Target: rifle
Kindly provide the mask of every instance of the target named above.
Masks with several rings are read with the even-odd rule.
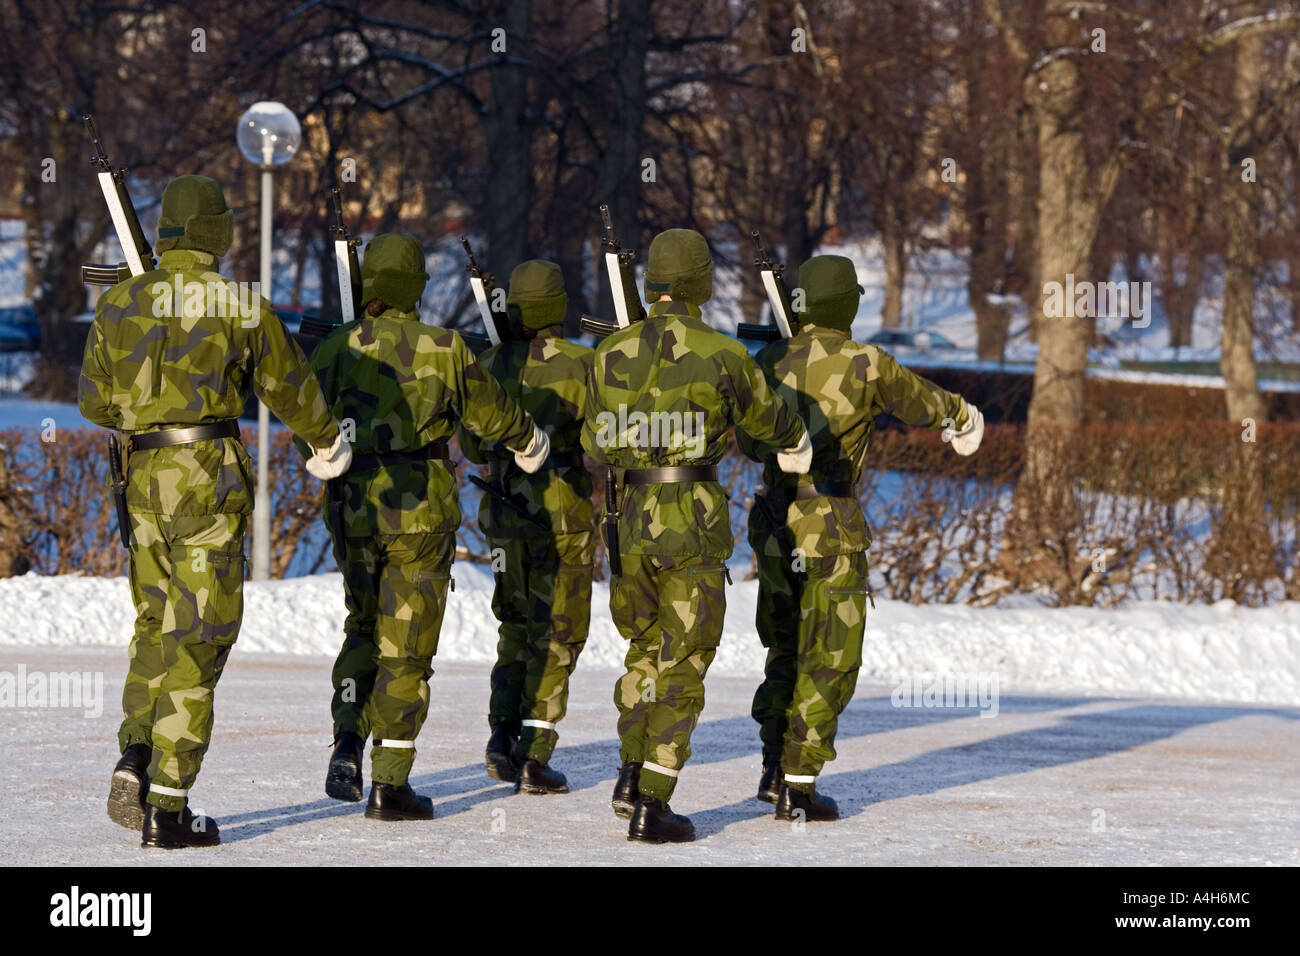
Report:
[[[530,513],[522,503],[505,491],[503,487],[475,475],[469,475],[468,480],[495,499],[511,508],[522,517],[545,530],[551,530],[550,526],[539,517]]]
[[[130,549],[130,524],[126,493],[127,484],[118,436],[114,433],[109,433],[109,453],[111,484],[111,492],[115,508],[121,540],[124,548]]]
[[[83,119],[96,153],[90,160],[98,170],[97,176],[111,217],[116,235],[126,258],[125,262],[117,265],[101,264],[83,264],[81,268],[82,281],[87,284],[111,286],[133,275],[139,275],[156,268],[151,246],[145,237],[131,199],[126,188],[126,167],[114,169],[104,148],[92,116],[85,113]]]
[[[343,216],[340,187],[335,186],[330,189],[335,221],[331,228],[334,244],[337,275],[339,286],[341,318],[344,325],[356,320],[362,309],[362,284],[357,252],[361,239],[349,237]]]
[[[467,267],[470,277],[470,285],[491,346],[499,345],[503,338],[491,305],[495,295],[495,276],[483,270],[476,259],[466,234],[459,237],[469,262]],[[467,342],[475,337],[465,336]],[[474,350],[474,344],[470,343],[471,349]]]
[[[763,324],[739,323],[737,327],[737,336],[742,339],[766,341],[774,341],[780,338],[790,338],[798,325],[791,303],[790,296],[783,277],[784,265],[773,263],[763,243],[758,230],[753,230],[750,235],[756,250],[754,264],[760,269],[760,276],[767,295],[775,326]]]
[[[605,234],[601,242],[608,275],[617,323],[610,323],[605,320],[585,314],[580,317],[581,330],[603,338],[630,325],[632,321],[641,321],[647,316],[636,293],[635,278],[632,267],[635,252],[623,248],[615,236],[608,205],[602,203],[599,208]],[[636,316],[632,317],[631,302],[636,303]],[[631,290],[633,298],[628,299],[628,290]]]

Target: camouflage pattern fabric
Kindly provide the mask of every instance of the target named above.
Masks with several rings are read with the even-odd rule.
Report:
[[[216,299],[208,310],[200,292],[231,282],[215,271],[215,257],[198,251],[177,249],[161,254],[159,269],[117,284],[100,298],[86,344],[78,395],[82,415],[97,425],[132,433],[235,419],[243,412],[250,389],[291,429],[313,447],[328,448],[339,434],[305,358],[263,297],[250,300],[250,317],[242,317],[237,306],[221,306]],[[133,454],[128,466],[128,504],[131,509],[166,515],[251,514],[253,494],[250,459],[238,439],[222,439],[161,448]],[[174,292],[178,281],[184,291],[178,302]]]
[[[759,557],[758,566],[760,585],[757,613],[758,636],[766,650],[765,677],[754,697],[752,715],[760,726],[764,763],[779,761],[786,775],[815,777],[836,754],[833,745],[839,716],[853,695],[861,662],[868,596],[867,559],[865,551],[808,559],[805,571],[795,571],[787,558]]]
[[[594,549],[591,475],[584,467],[544,468],[531,476],[514,466],[512,455],[461,429],[461,447],[472,462],[495,462],[502,490],[521,506],[525,514],[490,495],[482,495],[478,514],[480,527],[502,567],[496,571],[493,608],[499,623],[497,659],[490,678],[489,725],[505,724],[518,739],[517,755],[547,763],[559,739],[554,725],[566,714],[569,679],[588,635]],[[528,337],[510,338],[484,352],[479,361],[549,437],[552,455],[582,455],[579,440],[593,350],[562,338],[553,324]],[[515,312],[526,319],[531,310],[517,306]]]
[[[506,725],[519,739],[515,754],[547,764],[559,739],[555,726],[566,713],[570,677],[588,637],[595,537],[591,531],[545,538],[532,537],[488,538],[488,542],[500,558],[502,568],[497,571],[492,606],[500,624],[496,663],[491,671],[490,726]]]
[[[312,364],[330,410],[345,429],[350,429],[354,455],[419,449],[452,436],[459,420],[473,432],[513,449],[524,449],[532,438],[533,422],[485,371],[455,331],[421,323],[416,313],[389,309],[377,317],[367,317],[332,332],[313,353]],[[346,535],[363,538],[378,534],[453,533],[461,519],[455,476],[441,463],[415,462],[366,471],[351,470],[332,485],[342,489]]]
[[[594,350],[560,337],[552,327],[530,339],[514,338],[486,350],[478,359],[485,370],[548,436],[552,455],[581,454],[580,436],[584,414],[587,382],[592,365]],[[469,460],[478,464],[494,463],[505,469],[502,490],[526,508],[529,518],[489,494],[482,497],[478,514],[480,526],[485,535],[497,537],[551,537],[555,535],[590,532],[594,527],[591,476],[585,468],[545,468],[531,475],[514,466],[513,457],[505,447],[484,442],[464,427],[460,431],[460,446]]]
[[[332,711],[336,734],[349,731],[364,737],[373,733],[372,780],[397,785],[406,783],[416,755],[414,743],[427,716],[432,660],[436,654],[451,576],[455,537],[452,533],[433,534],[379,535],[368,538],[346,538],[341,555],[336,551],[343,574],[347,611],[344,642],[334,666]],[[399,741],[410,746],[381,746],[380,741]]]
[[[724,456],[732,423],[779,449],[796,446],[805,429],[791,406],[774,393],[740,342],[703,324],[698,307],[683,301],[660,301],[650,307],[647,319],[606,338],[597,350],[588,389],[588,405],[581,444],[595,461],[625,468],[715,464]],[[620,542],[624,554],[729,556],[733,549],[727,498],[717,482],[628,486],[621,496]],[[658,427],[644,424],[654,412],[681,416],[671,421],[660,418]]]
[[[676,785],[676,774],[690,758],[690,739],[705,703],[704,679],[720,642],[725,611],[724,567],[715,557],[642,556],[624,559],[624,574],[611,585],[611,615],[621,634],[631,642],[625,659],[626,673],[615,685],[614,699],[619,711],[620,760],[644,763],[639,782],[640,791],[668,801]],[[669,775],[655,768],[673,771]]]
[[[124,719],[118,734],[121,750],[136,742],[153,746],[150,802],[165,809],[181,810],[210,740],[215,687],[241,626],[245,523],[253,502],[250,459],[238,439],[219,439],[136,452],[126,460],[131,531],[129,579],[137,616],[123,698]],[[172,249],[161,254],[159,269],[117,284],[100,298],[85,349],[78,397],[82,414],[96,425],[135,433],[237,418],[252,390],[291,428],[315,447],[329,447],[339,435],[307,362],[263,298],[248,298],[245,309],[216,268],[216,256],[197,250]]]
[[[335,735],[347,731],[412,744],[404,747],[377,746],[373,753],[373,780],[390,783],[405,783],[415,755],[413,744],[427,714],[429,665],[437,646],[454,550],[454,534],[461,520],[455,477],[446,461],[428,460],[349,472],[329,484],[326,506],[337,488],[343,500],[344,541],[335,540],[335,553],[345,581],[345,638],[332,675],[334,690],[332,705]],[[390,309],[334,330],[314,352],[312,362],[330,409],[345,429],[352,428],[355,454],[413,450],[450,437],[459,424],[484,439],[521,450],[532,440],[533,421],[484,370],[455,331],[422,324],[415,313]]]
[[[814,778],[834,755],[833,741],[840,712],[852,696],[860,666],[868,589],[866,553],[872,538],[858,497],[819,497],[793,501],[789,493],[796,485],[820,482],[858,482],[867,454],[876,416],[887,411],[912,426],[965,428],[968,412],[964,400],[905,369],[889,353],[853,341],[847,333],[805,320],[796,336],[765,346],[756,359],[774,389],[796,407],[809,428],[814,459],[808,475],[794,476],[780,471],[775,462],[776,446],[737,429],[737,442],[743,453],[763,462],[767,493],[758,496],[749,517],[748,540],[757,559],[760,585],[756,622],[761,641],[768,650],[764,681],[754,697],[752,716],[759,723],[765,762],[780,758],[785,774]],[[805,781],[791,784],[808,790],[813,785]]]
[[[723,562],[733,549],[726,494],[716,482],[622,486],[619,501],[623,575],[612,580],[610,608],[617,628],[630,645],[626,660],[627,671],[615,690],[623,760],[645,761],[639,780],[642,791],[667,800],[673,791],[677,772],[689,757],[689,739],[704,703],[704,678],[720,638],[725,602]],[[646,319],[609,337],[598,347],[589,384],[582,443],[592,457],[617,468],[716,464],[724,453],[729,425],[740,424],[778,448],[795,447],[803,437],[803,425],[784,401],[773,392],[740,343],[705,326],[696,305],[675,300],[653,303]],[[663,428],[664,421],[644,434],[634,414],[675,413],[682,426]]]

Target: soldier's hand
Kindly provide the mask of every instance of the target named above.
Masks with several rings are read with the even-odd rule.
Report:
[[[943,436],[945,440],[950,441],[953,449],[959,455],[968,456],[974,453],[981,443],[984,431],[984,422],[982,414],[977,407],[967,402],[967,423],[964,429],[957,431],[945,428]]]
[[[327,449],[314,448],[314,453],[306,462],[306,467],[309,473],[320,480],[328,480],[339,477],[346,472],[352,461],[352,453],[350,444],[344,440],[341,431],[334,443]]]
[[[534,424],[534,432],[529,445],[523,450],[513,452],[516,463],[524,471],[531,474],[537,472],[550,453],[549,437]]]
[[[792,448],[783,450],[777,453],[778,466],[786,473],[801,474],[806,474],[811,466],[813,451],[808,433],[805,429],[799,444]]]

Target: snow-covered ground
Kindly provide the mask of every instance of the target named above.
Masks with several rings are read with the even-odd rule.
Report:
[[[965,605],[917,606],[879,599],[869,614],[862,678],[890,684],[924,675],[995,675],[1002,689],[1071,694],[1131,695],[1300,706],[1300,603],[1289,602],[1258,609],[1241,608],[1227,601],[1212,606],[1148,602],[1117,609],[975,608]],[[132,611],[125,579],[30,575],[0,580],[0,645],[34,649],[126,645],[132,629]],[[325,574],[268,582],[248,582],[239,651],[308,655],[333,654],[341,640],[344,609],[339,575]],[[497,627],[490,608],[492,577],[486,566],[462,562],[455,565],[456,590],[450,597],[438,654],[441,662],[487,663],[494,659]],[[743,581],[733,572],[723,640],[712,672],[751,678],[761,674],[764,654],[754,632],[757,581]],[[607,586],[595,583],[590,640],[584,654],[585,666],[617,669],[626,650],[609,617]]]
[[[234,652],[217,691],[214,740],[192,798],[195,807],[214,816],[223,830],[221,848],[175,854],[139,850],[138,836],[109,822],[103,807],[116,751],[114,706],[126,662],[122,649],[0,647],[0,674],[34,668],[102,674],[109,703],[100,717],[86,717],[76,708],[8,711],[0,724],[0,865],[660,865],[1138,865],[1143,866],[1300,864],[1300,824],[1294,804],[1300,781],[1300,710],[1269,707],[1101,697],[1012,694],[1004,690],[997,717],[986,720],[970,709],[894,708],[889,686],[864,681],[841,719],[837,760],[827,766],[818,787],[839,800],[843,820],[799,827],[777,822],[754,794],[760,769],[756,726],[747,714],[755,680],[710,672],[707,703],[672,805],[693,818],[699,838],[691,845],[655,847],[631,843],[607,804],[619,763],[612,690],[615,675],[592,655],[580,661],[553,765],[569,775],[571,794],[531,798],[487,777],[482,766],[489,665],[436,661],[430,716],[421,736],[412,784],[434,800],[436,819],[429,823],[378,823],[364,820],[360,805],[333,802],[322,793],[329,735],[329,658]]]

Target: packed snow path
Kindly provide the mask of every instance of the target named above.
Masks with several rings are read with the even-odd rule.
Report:
[[[142,851],[135,835],[109,822],[103,806],[116,753],[117,699],[126,662],[122,648],[2,647],[0,673],[74,671],[103,673],[105,712],[96,718],[72,708],[4,709],[0,748],[0,864],[235,864],[355,865],[656,863],[815,864],[1300,864],[1300,822],[1293,802],[1300,787],[1300,711],[1285,707],[1017,694],[1003,686],[997,717],[983,718],[975,710],[894,708],[888,686],[862,684],[841,723],[838,760],[829,766],[820,788],[839,800],[844,820],[796,828],[773,820],[770,807],[754,799],[759,767],[756,727],[748,715],[753,678],[710,676],[706,708],[673,806],[694,819],[699,840],[688,846],[632,845],[607,804],[618,764],[612,670],[580,664],[554,765],[569,775],[571,794],[547,797],[518,795],[483,772],[488,665],[481,663],[440,663],[433,681],[433,702],[411,782],[434,800],[437,819],[430,823],[381,824],[363,819],[360,804],[335,803],[322,793],[328,747],[328,658],[234,651],[216,696],[216,735],[192,803],[219,819],[224,845],[212,850]]]

